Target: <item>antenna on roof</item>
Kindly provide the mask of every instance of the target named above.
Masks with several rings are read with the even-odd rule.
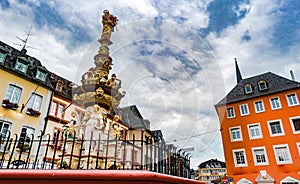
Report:
[[[27,44],[29,36],[32,35],[31,32],[32,26],[30,26],[29,30],[26,32],[25,32],[27,36],[26,35],[26,39],[23,39],[17,36],[15,37],[18,39],[22,41],[24,43],[22,44],[13,43],[16,45],[22,46],[21,52],[22,54],[26,54],[27,50],[25,49],[28,48],[37,49],[35,48],[27,45]]]

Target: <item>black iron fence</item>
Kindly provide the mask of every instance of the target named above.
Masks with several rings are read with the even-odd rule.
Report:
[[[133,135],[131,140],[127,140],[125,135],[123,139],[117,136],[113,139],[108,136],[99,135],[97,140],[84,140],[82,136],[77,136],[75,131],[71,137],[59,132],[52,136],[48,135],[38,136],[35,140],[34,135],[13,135],[8,131],[4,135],[0,134],[0,169],[118,169],[145,170],[182,177],[190,178],[190,155],[182,153],[178,150],[177,152],[175,147],[171,145],[167,145],[163,140],[153,141],[153,139],[148,138],[140,140]]]

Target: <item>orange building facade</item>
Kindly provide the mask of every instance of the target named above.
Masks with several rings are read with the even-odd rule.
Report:
[[[227,171],[228,176],[233,177],[235,183],[276,183],[285,184],[289,183],[293,184],[300,183],[300,87],[300,83],[295,81],[284,78],[270,72],[245,79],[242,79],[237,64],[237,85],[215,106],[220,120],[220,124]]]

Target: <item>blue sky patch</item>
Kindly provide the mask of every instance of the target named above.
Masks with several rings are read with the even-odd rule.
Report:
[[[248,0],[230,0],[226,1],[214,0],[208,5],[206,12],[209,13],[209,22],[208,27],[200,30],[200,34],[205,37],[207,35],[211,32],[215,32],[219,36],[221,32],[225,29],[230,26],[236,25],[239,21],[245,17],[249,10],[245,9],[239,9],[239,5],[244,4],[244,3],[248,4],[251,2]]]
[[[275,12],[272,12],[276,15],[277,21],[273,29],[272,42],[277,50],[281,51],[282,52],[287,52],[291,45],[292,46],[298,44],[300,41],[300,36],[299,32],[300,26],[299,19],[300,21],[300,1],[296,0],[298,1],[286,0],[288,1],[282,1],[281,4],[282,4],[280,8]]]
[[[2,9],[6,9],[10,7],[9,1],[7,0],[1,0],[0,3]]]
[[[241,39],[242,39],[242,40],[247,42],[251,40],[251,38],[249,30],[248,30],[246,31],[245,31]]]

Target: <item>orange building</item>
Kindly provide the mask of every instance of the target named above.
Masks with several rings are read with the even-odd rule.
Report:
[[[237,84],[215,107],[219,117],[227,171],[229,176],[233,176],[235,183],[276,183],[285,184],[289,183],[294,184],[300,184],[300,87],[300,83],[277,75],[270,72],[244,79],[242,79],[237,63],[236,64]]]

